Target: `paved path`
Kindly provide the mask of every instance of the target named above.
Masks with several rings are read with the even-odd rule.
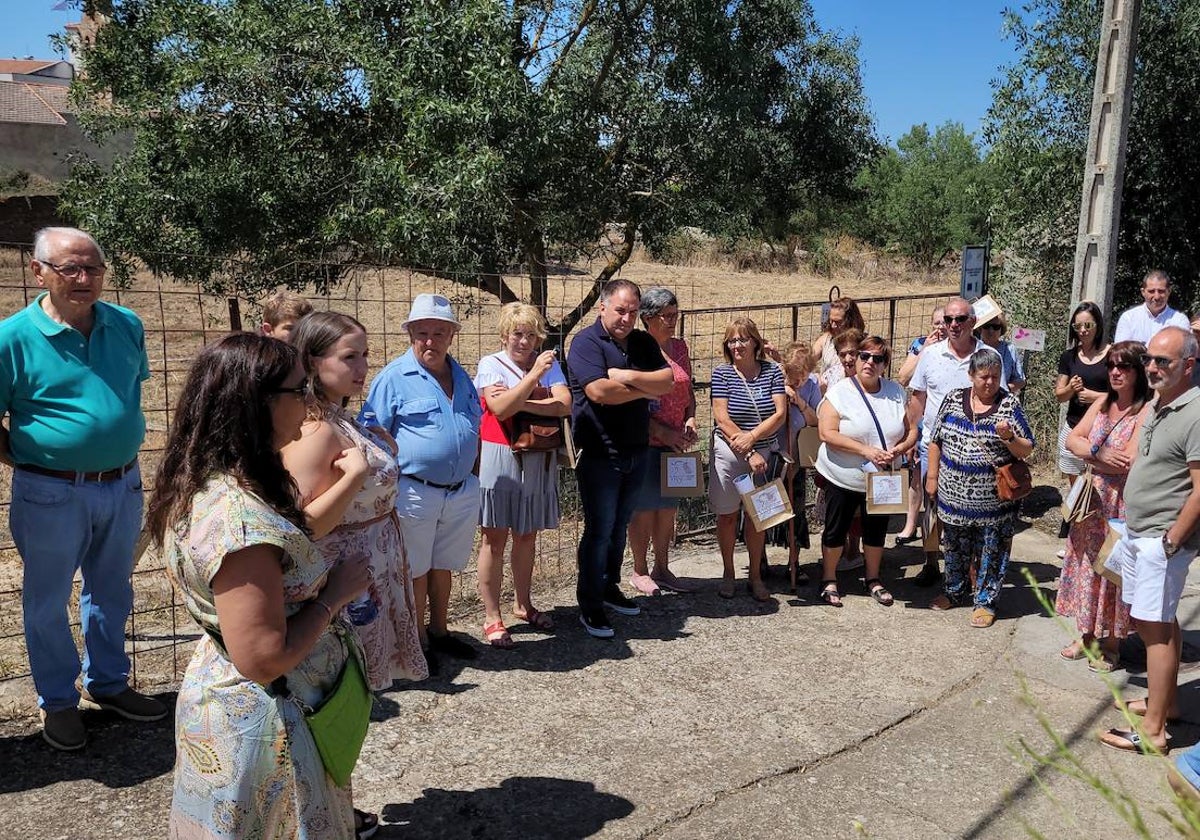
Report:
[[[1154,838],[1171,835],[1157,808],[1171,808],[1162,761],[1101,749],[1093,733],[1121,722],[1103,682],[1080,662],[1066,663],[1056,655],[1068,632],[1041,614],[1033,593],[1014,570],[1002,600],[1001,620],[990,630],[971,629],[966,609],[943,614],[921,609],[930,594],[899,580],[892,588],[898,602],[890,609],[876,605],[846,578],[847,606],[839,611],[818,604],[811,588],[798,596],[779,591],[774,604],[759,606],[742,593],[733,601],[720,600],[710,586],[703,594],[645,599],[642,616],[615,620],[619,638],[605,643],[586,637],[572,608],[556,608],[557,636],[517,634],[518,650],[486,652],[477,662],[449,667],[429,683],[384,695],[354,781],[358,804],[382,812],[381,838],[859,838],[993,838],[1026,836],[1026,823],[1049,837],[1131,837],[1133,833],[1087,784],[1057,770],[1040,769],[1021,748],[1050,752],[1054,742],[1037,715],[1073,749],[1083,769],[1128,792],[1140,806]],[[147,838],[163,836],[170,795],[172,748],[170,725],[137,726],[99,716],[89,718],[93,741],[81,755],[56,755],[29,726],[0,730],[0,838]],[[1194,651],[1200,647],[1200,586],[1192,585],[1181,612],[1187,634],[1184,705],[1188,720],[1200,722]],[[1014,566],[1028,565],[1046,592],[1055,583],[1057,542],[1030,528],[1017,536]],[[713,552],[679,557],[677,572],[708,580],[720,572]],[[885,577],[916,573],[917,551],[889,551]],[[1186,722],[1173,727],[1174,744],[1190,745],[1200,737],[1200,726]],[[1137,667],[1117,675],[1139,697],[1146,680]],[[1125,653],[1137,660],[1138,643],[1130,642]],[[570,590],[561,590],[556,602],[571,603]]]

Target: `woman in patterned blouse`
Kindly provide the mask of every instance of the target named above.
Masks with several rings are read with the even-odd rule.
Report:
[[[951,391],[943,401],[931,436],[926,490],[935,500],[943,530],[942,543],[945,559],[945,591],[930,604],[934,610],[945,610],[966,603],[971,596],[968,571],[973,557],[978,556],[980,561],[971,622],[972,627],[990,627],[995,619],[995,604],[1003,583],[1019,506],[1018,502],[999,499],[996,487],[996,468],[1031,455],[1034,447],[1033,435],[1018,400],[1000,387],[1002,359],[993,349],[983,348],[971,355],[968,366],[972,387]]]

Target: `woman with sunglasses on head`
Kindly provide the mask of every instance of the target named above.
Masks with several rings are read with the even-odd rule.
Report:
[[[1105,396],[1109,385],[1108,372],[1105,363],[1110,346],[1104,341],[1105,327],[1103,315],[1098,307],[1090,301],[1084,301],[1077,306],[1071,316],[1066,349],[1059,359],[1057,377],[1054,388],[1058,403],[1067,403],[1066,418],[1059,431],[1058,446],[1058,466],[1071,485],[1084,470],[1084,462],[1071,453],[1066,445],[1067,437],[1083,417],[1091,404]]]
[[[298,320],[288,340],[299,352],[312,386],[307,415],[300,439],[285,446],[281,453],[285,465],[296,481],[311,531],[330,564],[348,556],[367,556],[372,574],[369,598],[353,605],[349,616],[364,647],[368,682],[373,691],[386,689],[397,679],[425,679],[429,670],[420,647],[410,572],[395,508],[398,473],[395,460],[395,443],[384,429],[362,427],[346,409],[351,398],[362,394],[368,371],[368,348],[366,330],[355,318],[336,312],[313,312]]]
[[[342,609],[365,590],[370,580],[366,556],[349,556],[330,566],[311,539],[294,481],[285,469],[278,450],[298,438],[307,415],[305,370],[294,347],[267,336],[239,332],[203,349],[193,363],[181,391],[148,508],[146,526],[189,613],[205,630],[187,667],[176,704],[176,763],[169,836],[173,838],[323,838],[351,840],[357,836],[349,783],[340,787],[326,769],[300,704],[315,708],[334,692],[357,646],[340,616]],[[361,679],[356,670],[346,670],[346,680]]]
[[[860,516],[865,557],[865,584],[869,595],[881,605],[890,606],[894,600],[879,578],[889,515],[867,513],[867,473],[891,470],[917,443],[916,429],[907,419],[905,389],[885,376],[892,357],[886,340],[876,335],[861,340],[855,354],[855,373],[831,386],[817,412],[821,441],[816,468],[825,482],[826,523],[822,536],[822,565],[821,600],[833,607],[843,606],[837,579],[838,558],[856,514]]]
[[[837,352],[836,343],[837,337],[846,330],[857,330],[861,334],[865,332],[865,322],[855,301],[849,297],[842,297],[832,302],[828,319],[822,326],[823,331],[812,344],[814,369],[817,373],[823,391],[834,382],[854,373],[847,374]]]
[[[674,538],[679,499],[661,495],[661,455],[686,451],[694,446],[698,436],[695,416],[696,406],[689,349],[685,341],[674,334],[679,315],[678,300],[672,291],[663,287],[653,287],[644,291],[640,300],[639,315],[647,332],[657,341],[664,358],[671,367],[674,384],[671,391],[650,403],[650,454],[644,479],[628,530],[629,543],[633,559],[632,586],[640,592],[651,596],[660,594],[660,588],[678,592],[693,592],[693,586],[680,580],[669,569],[669,547]],[[653,549],[653,569],[649,569],[648,556]]]
[[[713,368],[711,394],[714,425],[709,470],[709,501],[717,517],[717,536],[723,564],[723,578],[717,593],[724,598],[733,598],[735,591],[734,552],[742,496],[734,482],[743,476],[765,477],[768,469],[768,460],[779,448],[776,434],[787,418],[787,398],[782,367],[764,357],[764,342],[754,320],[739,316],[726,327],[722,348],[726,363]],[[761,561],[766,536],[748,524],[744,537],[749,559],[749,586],[752,597],[758,601],[769,601],[772,597],[761,579]]]
[[[1019,356],[1011,344],[1002,338],[1007,330],[1007,319],[1001,314],[976,329],[976,335],[984,344],[996,350],[1002,358],[1007,390],[1015,396],[1019,396],[1025,384],[1024,374]]]
[[[1065,660],[1085,659],[1084,649],[1100,641],[1100,658],[1090,662],[1091,670],[1109,672],[1119,665],[1119,642],[1130,633],[1130,607],[1121,600],[1120,588],[1093,571],[1094,563],[1107,537],[1108,520],[1125,518],[1123,491],[1128,472],[1137,454],[1138,431],[1150,410],[1147,404],[1152,394],[1141,358],[1146,346],[1136,341],[1113,343],[1105,357],[1109,383],[1106,395],[1093,403],[1068,436],[1067,446],[1074,455],[1092,467],[1095,513],[1071,525],[1055,604],[1058,614],[1075,618],[1080,638],[1059,652]]]

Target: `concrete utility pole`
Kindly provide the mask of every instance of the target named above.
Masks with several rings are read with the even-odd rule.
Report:
[[[1084,175],[1072,290],[1072,306],[1082,300],[1094,300],[1111,324],[1112,293],[1117,251],[1129,115],[1133,92],[1134,64],[1141,0],[1105,0],[1099,45]]]

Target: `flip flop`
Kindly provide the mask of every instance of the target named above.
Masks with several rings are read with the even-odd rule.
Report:
[[[1064,660],[1073,661],[1081,660],[1086,658],[1084,647],[1081,641],[1077,640],[1067,647],[1060,650],[1059,654]]]
[[[548,632],[554,629],[554,623],[551,617],[547,614],[532,607],[530,607],[526,614],[522,615],[514,610],[514,617],[541,631]]]
[[[1124,730],[1112,728],[1102,735],[1100,740],[1103,745],[1115,750],[1143,755],[1168,754],[1170,750],[1169,744],[1157,748],[1135,731]],[[1113,740],[1106,740],[1105,736],[1109,736]]]
[[[971,627],[981,629],[990,627],[994,624],[996,616],[994,612],[984,608],[975,608],[972,612],[970,623]]]

